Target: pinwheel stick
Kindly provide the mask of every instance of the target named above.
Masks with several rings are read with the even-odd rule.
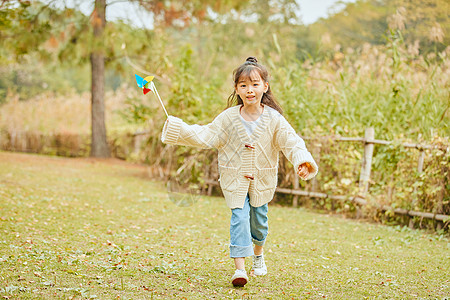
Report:
[[[165,107],[164,103],[163,103],[157,90],[155,85],[154,84],[152,80],[151,82],[151,86],[152,84],[153,89],[152,89],[155,95],[159,100],[165,113],[168,118],[169,116]]]

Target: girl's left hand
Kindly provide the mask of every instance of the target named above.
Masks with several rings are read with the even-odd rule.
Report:
[[[310,165],[310,164],[306,162],[300,165],[299,165],[297,174],[298,172],[299,177],[304,178],[305,178],[310,174],[310,170],[309,170],[311,166]]]

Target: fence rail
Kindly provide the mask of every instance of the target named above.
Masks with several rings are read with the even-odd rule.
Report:
[[[389,145],[395,143],[392,141],[383,140],[375,139],[369,139],[358,137],[342,137],[338,136],[336,137],[328,137],[331,139],[335,141],[358,142],[360,142],[370,144]],[[439,149],[445,151],[449,151],[449,147],[447,146],[435,145],[431,145],[411,143],[403,143],[398,145],[405,147],[406,148],[413,148],[418,150],[422,150]],[[318,138],[301,136],[304,140],[314,140]],[[320,137],[323,139],[327,138],[325,135],[324,137]]]
[[[353,196],[355,197],[348,196],[330,195],[325,193],[313,192],[283,188],[278,188],[275,190],[279,193],[289,194],[317,198],[327,198],[335,200],[346,201],[350,201],[360,205],[364,206],[368,204],[366,200],[359,196]],[[393,208],[389,206],[385,205],[377,205],[377,208],[383,211],[391,211],[398,214],[421,217],[436,220],[444,222],[450,221],[450,216],[442,214],[435,214],[431,213],[408,210],[399,208]]]

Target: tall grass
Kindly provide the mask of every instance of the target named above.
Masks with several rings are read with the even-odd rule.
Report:
[[[450,47],[440,54],[441,60],[415,55],[406,49],[398,47],[395,51],[389,47],[372,46],[367,44],[356,52],[352,49],[334,53],[331,59],[317,63],[309,62],[292,64],[275,70],[275,88],[288,116],[301,132],[309,133],[319,130],[329,134],[354,135],[363,135],[365,127],[371,126],[375,127],[377,138],[392,139],[417,140],[419,136],[428,140],[437,135],[445,137],[450,133],[449,111],[450,53]]]

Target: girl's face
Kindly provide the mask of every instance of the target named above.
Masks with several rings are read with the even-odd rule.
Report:
[[[243,77],[239,78],[236,88],[236,92],[238,96],[242,99],[244,106],[259,106],[261,102],[262,97],[265,92],[267,92],[269,86],[268,82],[263,81],[261,77],[257,71],[252,71],[248,77]]]

